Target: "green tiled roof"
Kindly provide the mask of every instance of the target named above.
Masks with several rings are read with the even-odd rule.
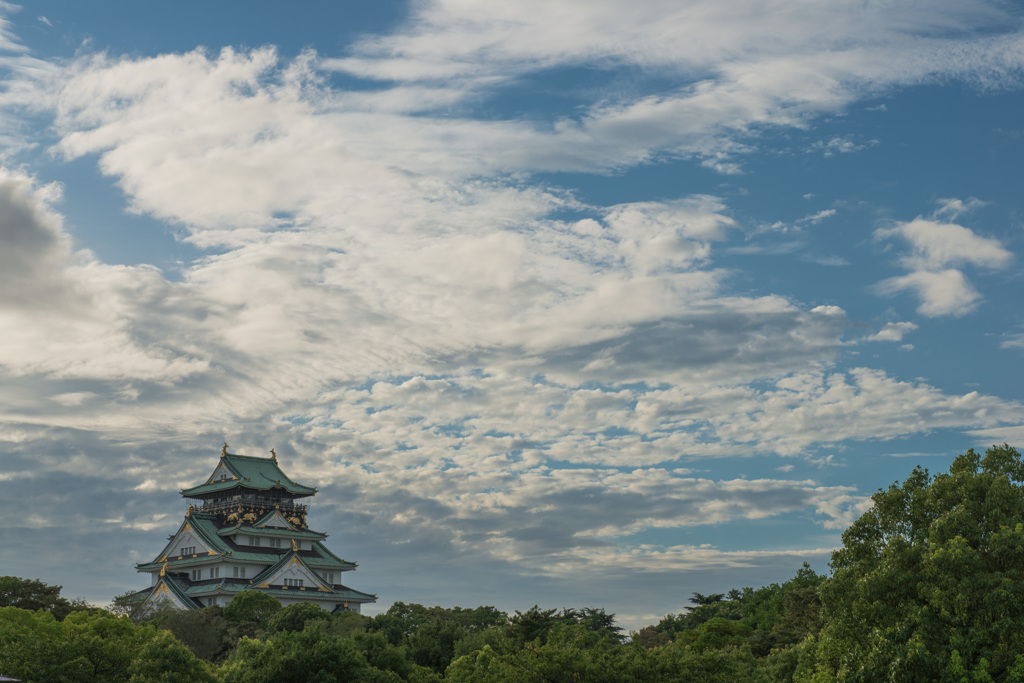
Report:
[[[276,552],[253,552],[246,550],[232,550],[223,537],[236,530],[233,526],[220,531],[216,526],[214,515],[196,512],[191,514],[186,520],[192,528],[217,555],[198,554],[197,556],[167,556],[168,569],[181,571],[188,567],[220,562],[224,554],[235,560],[271,565],[277,564],[283,555]],[[302,558],[311,568],[320,569],[330,568],[344,571],[357,568],[355,563],[345,561],[332,553],[318,540],[314,540],[311,547],[316,556]],[[160,567],[163,562],[161,558],[168,548],[166,546],[159,556],[151,562],[136,564],[138,571],[151,571]],[[311,534],[302,538],[318,539],[324,537],[314,532],[301,532]],[[290,535],[299,537],[299,532],[285,532],[277,535]],[[266,534],[272,530],[260,529],[258,534]]]
[[[168,588],[187,608],[194,609],[202,607],[189,596],[190,587],[187,588],[179,584],[174,577],[169,575],[161,577],[160,581],[166,584]],[[157,584],[143,589],[125,597],[126,600],[133,604],[138,605],[143,603],[159,587],[160,583],[159,581]]]
[[[281,511],[277,509],[269,511],[260,519],[252,523],[253,527],[267,528],[265,526],[269,519],[276,516],[284,520],[286,524],[286,528],[294,528],[294,525],[287,521]]]
[[[310,496],[316,494],[316,489],[292,481],[280,468],[275,458],[263,458],[226,453],[220,460],[236,478],[219,481],[210,480],[198,486],[183,490],[181,494],[186,497],[196,497],[211,493],[242,487],[262,491],[276,487],[280,487],[297,497]]]
[[[378,596],[359,591],[345,586],[327,592],[313,589],[303,590],[295,588],[289,589],[258,588],[254,585],[250,585],[233,582],[225,582],[218,584],[209,584],[195,585],[188,588],[186,592],[191,596],[203,596],[220,593],[236,594],[245,590],[253,590],[269,594],[276,597],[303,597],[310,600],[321,599],[337,600],[339,598],[356,602],[375,601]]]
[[[327,536],[323,533],[307,530],[291,530],[272,528],[257,528],[246,526],[233,526],[224,528],[216,532],[221,536],[243,535],[246,536],[261,536],[302,539],[307,540],[324,540]]]
[[[188,594],[188,590],[179,584],[177,580],[169,576],[165,576],[161,579],[179,599],[187,606],[194,608],[201,607],[198,603],[194,602]]]
[[[197,609],[202,607],[194,598],[220,594],[236,594],[245,590],[254,590],[266,593],[276,597],[294,598],[299,597],[309,600],[343,600],[355,602],[371,602],[376,600],[377,596],[359,591],[339,584],[330,591],[273,588],[263,589],[249,583],[224,581],[219,583],[206,583],[185,586],[188,582],[179,580],[170,574],[161,578],[180,601],[190,608]],[[158,586],[152,586],[141,590],[127,597],[140,605]]]
[[[333,553],[323,544],[319,542],[312,543],[313,551],[317,553],[319,557],[306,559],[306,563],[311,567],[342,567],[356,569],[357,563],[347,561],[339,557]]]

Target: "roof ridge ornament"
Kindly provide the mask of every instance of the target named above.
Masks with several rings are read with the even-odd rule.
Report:
[[[226,441],[225,440],[221,453],[221,458],[224,458],[227,454],[228,445]]]
[[[271,455],[272,455],[272,459],[275,464],[278,462],[277,459],[276,452],[274,448],[273,447],[270,451]]]
[[[293,538],[294,539],[291,539],[292,548],[293,552],[298,552],[297,541]]]

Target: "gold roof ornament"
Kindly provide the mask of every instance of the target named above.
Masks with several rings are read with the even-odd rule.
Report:
[[[221,458],[224,458],[227,454],[228,445],[226,441],[225,440],[221,453]]]
[[[298,550],[297,543],[295,539],[291,539],[292,548],[293,552],[298,552]]]
[[[161,567],[160,574],[161,578],[162,577],[166,576],[167,564],[167,560],[165,559]]]
[[[277,459],[276,453],[274,448],[273,447],[270,451],[270,452],[272,456],[272,460],[276,463],[278,462]]]

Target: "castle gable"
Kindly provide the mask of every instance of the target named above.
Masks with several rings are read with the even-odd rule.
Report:
[[[236,475],[228,466],[226,462],[222,459],[206,483],[211,484],[223,481],[235,480],[239,479]]]
[[[187,558],[198,556],[215,555],[220,554],[203,536],[193,525],[193,521],[187,518],[177,533],[173,535],[170,541],[156,561],[161,562],[166,559]]]
[[[294,525],[287,520],[278,510],[275,510],[253,524],[253,528],[277,528],[295,530]]]
[[[262,589],[282,587],[286,589],[295,588],[299,593],[303,590],[331,592],[330,586],[305,564],[301,557],[292,552],[253,580],[253,585]]]
[[[180,609],[198,609],[200,605],[187,596],[184,589],[173,579],[169,576],[161,576],[159,581],[150,591],[140,606],[140,614],[146,614],[161,611],[167,608]]]

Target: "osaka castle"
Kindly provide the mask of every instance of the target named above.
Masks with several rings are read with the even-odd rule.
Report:
[[[161,608],[192,609],[215,605],[226,606],[240,591],[258,591],[271,595],[284,605],[310,601],[329,611],[349,610],[359,612],[363,603],[375,602],[376,596],[344,586],[342,573],[355,570],[357,565],[330,552],[324,544],[327,534],[307,528],[308,505],[301,502],[314,496],[317,489],[294,482],[280,468],[274,450],[270,459],[227,453],[227,443],[213,472],[205,482],[180,492],[190,503],[183,522],[154,561],[137,564],[137,571],[152,574],[151,586],[128,597],[141,615]]]

